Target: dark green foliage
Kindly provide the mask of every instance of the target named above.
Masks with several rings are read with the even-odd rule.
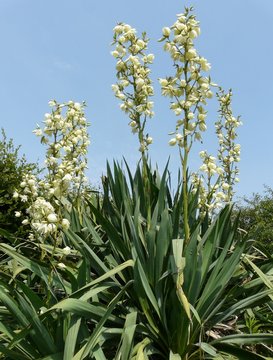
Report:
[[[13,194],[16,188],[19,188],[24,173],[31,171],[31,172],[39,170],[38,169],[36,164],[28,163],[24,155],[20,157],[19,152],[20,147],[15,147],[12,139],[8,139],[3,129],[2,130],[2,138],[0,141],[0,228],[6,230],[17,235],[22,236],[25,234],[25,230],[21,226],[21,219],[14,217],[15,211],[25,211],[26,206],[20,201],[13,198]]]
[[[141,333],[135,332],[134,341],[136,345],[146,340],[147,346],[142,352],[147,355],[151,346],[159,350],[155,359],[165,359],[171,356],[170,351],[180,355],[183,360],[190,354],[199,358],[208,349],[204,344],[210,341],[206,332],[210,331],[215,334],[214,327],[236,315],[242,318],[246,308],[257,302],[264,303],[269,293],[262,283],[256,284],[261,286],[259,295],[253,295],[253,286],[243,287],[249,273],[240,269],[241,257],[246,244],[237,231],[237,221],[231,223],[231,209],[226,208],[210,226],[203,224],[203,231],[197,220],[196,196],[189,195],[191,238],[188,244],[184,244],[183,209],[183,200],[180,187],[172,197],[167,179],[168,173],[166,169],[162,177],[148,168],[143,171],[139,166],[134,177],[127,167],[127,176],[115,162],[113,173],[109,166],[104,182],[103,206],[99,210],[90,203],[90,208],[102,233],[103,244],[113,256],[112,263],[119,263],[131,258],[135,261],[134,272],[124,272],[126,283],[134,278],[134,287],[128,289],[129,296],[126,304],[137,311]],[[230,354],[243,353],[247,356],[247,351],[241,350],[231,345]],[[214,340],[214,350],[228,347]],[[148,182],[149,192],[145,194],[145,182]],[[195,345],[203,338],[202,348]],[[272,341],[272,335],[267,334],[267,341]],[[235,327],[230,329],[233,334],[237,333]],[[237,342],[238,338],[231,338],[232,341]],[[221,338],[227,334],[223,331]]]
[[[72,225],[64,235],[64,245],[72,248],[71,253],[64,256],[61,247],[44,244],[21,243],[15,248],[4,243],[0,244],[0,251],[5,253],[5,257],[0,258],[0,358],[9,359],[79,360],[84,359],[107,360],[144,360],[257,359],[273,355],[270,346],[273,341],[269,311],[272,307],[273,289],[271,282],[272,262],[268,261],[259,269],[246,254],[248,245],[237,231],[238,223],[232,220],[232,207],[226,207],[211,223],[201,224],[197,215],[197,195],[188,194],[191,235],[188,244],[184,240],[183,211],[183,194],[180,184],[174,195],[169,187],[167,167],[161,177],[148,166],[144,171],[140,165],[133,175],[128,168],[125,173],[118,164],[114,163],[113,171],[108,164],[106,176],[103,180],[103,194],[98,198],[84,201],[66,214]],[[251,315],[259,319],[259,331],[246,320],[250,309],[254,309]],[[66,267],[59,268],[59,263],[65,263]]]
[[[242,202],[237,205],[237,209],[240,213],[239,227],[248,232],[247,238],[255,240],[255,246],[260,246],[272,254],[273,250],[273,191],[270,187],[266,187],[263,195],[256,193],[249,198],[245,197]]]

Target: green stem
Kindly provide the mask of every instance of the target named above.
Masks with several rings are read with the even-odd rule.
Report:
[[[182,169],[183,175],[182,173],[183,179],[183,213],[185,240],[185,244],[189,243],[190,233],[189,221],[188,206],[188,197],[187,170],[188,152],[187,148],[187,144],[185,142],[184,147],[184,157],[180,152],[180,155],[182,163]]]
[[[183,132],[184,148],[184,152],[183,156],[180,150],[180,156],[182,165],[183,187],[183,214],[184,226],[185,244],[189,243],[190,235],[189,217],[188,210],[188,183],[187,174],[188,156],[189,152],[188,141],[188,137],[186,133],[186,129],[188,128],[188,121],[189,123],[188,115],[188,111],[186,108],[184,111],[185,118],[185,122]],[[189,82],[187,74],[188,70],[188,62],[186,61],[184,69],[184,75],[186,83],[188,84]],[[186,90],[185,96],[185,100],[186,102],[188,97],[188,93]]]
[[[141,152],[142,170],[144,186],[144,195],[147,213],[147,218],[146,216],[147,222],[147,229],[149,229],[151,220],[151,215],[150,196],[150,185],[148,177],[147,169],[148,165],[147,160],[147,155],[144,150]],[[144,143],[143,131],[143,127],[139,132],[139,141],[140,145]]]

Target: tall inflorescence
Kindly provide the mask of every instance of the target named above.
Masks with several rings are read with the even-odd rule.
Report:
[[[231,105],[232,97],[232,91],[230,90],[226,94],[221,88],[217,96],[220,105],[219,112],[219,118],[215,125],[217,135],[219,144],[218,158],[223,170],[221,177],[221,186],[225,196],[226,202],[231,202],[234,194],[234,186],[236,182],[239,182],[238,174],[240,173],[237,165],[240,160],[240,152],[241,148],[240,144],[236,143],[237,133],[237,129],[242,123],[239,117],[235,117],[233,114]]]
[[[47,145],[45,164],[47,169],[47,173],[41,181],[32,174],[25,174],[19,188],[15,191],[14,196],[19,198],[22,202],[27,202],[29,206],[25,217],[22,222],[25,225],[29,224],[32,230],[31,237],[42,241],[49,235],[59,236],[59,230],[66,230],[70,225],[68,220],[64,218],[61,209],[61,205],[64,199],[70,198],[72,193],[77,198],[87,180],[84,173],[87,166],[87,148],[90,143],[87,131],[88,124],[84,114],[84,104],[71,102],[59,104],[55,101],[50,101],[49,104],[52,108],[51,113],[45,114],[44,127],[37,126],[33,133],[41,138],[41,143]],[[24,215],[16,213],[16,216]]]
[[[181,161],[183,180],[183,195],[184,201],[183,206],[184,226],[186,243],[189,239],[188,208],[188,182],[187,175],[188,157],[194,140],[201,141],[203,132],[207,130],[206,119],[207,111],[204,109],[208,99],[212,98],[213,94],[211,90],[212,86],[216,86],[206,74],[210,69],[210,65],[204,57],[200,56],[194,46],[194,40],[199,36],[200,32],[199,23],[191,12],[192,8],[186,8],[184,14],[178,14],[176,22],[170,27],[164,27],[162,30],[163,36],[159,41],[164,42],[164,50],[168,52],[173,60],[175,69],[175,75],[159,79],[163,96],[171,97],[171,102],[170,106],[177,118],[175,130],[171,133],[172,137],[169,142],[170,146],[178,145]]]
[[[236,130],[241,124],[240,117],[234,117],[231,106],[232,94],[231,90],[226,94],[220,87],[217,96],[219,103],[219,117],[215,124],[216,133],[219,145],[217,158],[210,155],[205,151],[201,151],[200,154],[203,164],[200,166],[199,173],[192,174],[192,180],[194,191],[199,191],[199,205],[201,218],[207,213],[211,215],[218,209],[231,202],[234,194],[234,184],[239,181],[238,175],[239,171],[237,164],[240,160],[240,144],[236,143],[237,134]]]
[[[153,63],[154,55],[146,52],[148,45],[148,40],[144,32],[141,37],[138,37],[134,28],[127,24],[121,23],[114,27],[113,43],[115,50],[111,53],[117,60],[116,68],[117,72],[117,83],[112,85],[112,88],[116,97],[121,100],[120,108],[129,116],[130,120],[129,124],[133,133],[137,133],[140,145],[139,150],[143,157],[149,146],[153,140],[148,134],[145,134],[145,126],[148,118],[150,118],[154,115],[153,108],[153,102],[149,99],[154,93],[152,82],[149,76],[150,72],[149,65]]]
[[[170,55],[173,60],[176,71],[174,75],[159,79],[163,95],[171,98],[170,108],[177,117],[176,126],[169,143],[172,147],[178,144],[182,168],[183,178],[184,217],[185,237],[189,239],[189,228],[187,222],[187,170],[189,153],[195,140],[202,141],[202,135],[207,129],[206,119],[207,113],[205,108],[207,101],[213,97],[212,87],[218,87],[219,91],[217,97],[220,104],[219,117],[215,124],[219,147],[217,158],[206,151],[201,151],[200,156],[203,163],[198,172],[192,173],[191,178],[194,193],[198,191],[200,213],[201,217],[207,213],[212,216],[213,212],[232,200],[234,183],[238,181],[238,169],[236,164],[239,160],[240,150],[240,145],[235,143],[236,129],[240,124],[240,120],[232,115],[231,102],[231,91],[225,95],[223,90],[211,81],[211,77],[206,75],[211,66],[205,58],[199,55],[194,46],[194,41],[200,34],[199,24],[192,12],[192,8],[185,8],[185,13],[177,15],[177,21],[170,27],[164,27],[162,31],[163,35],[160,41],[164,42],[164,48]]]

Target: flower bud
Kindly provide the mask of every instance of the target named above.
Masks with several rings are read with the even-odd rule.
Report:
[[[69,228],[70,224],[70,223],[67,219],[63,219],[61,224],[64,230],[67,230]]]
[[[28,179],[28,183],[30,186],[34,186],[35,184],[35,180],[34,179],[30,179],[29,181]]]
[[[67,181],[68,182],[72,180],[72,176],[70,174],[66,174],[62,179],[63,181]]]
[[[152,144],[153,140],[153,138],[151,137],[147,137],[146,142],[148,145]]]
[[[146,44],[145,43],[142,39],[138,39],[137,42],[137,46],[141,47],[139,48],[144,48]]]
[[[16,199],[20,196],[19,195],[17,191],[16,190],[13,194],[13,198]]]
[[[176,135],[176,140],[179,141],[183,139],[183,135],[179,133],[177,134]]]
[[[168,80],[166,79],[161,79],[160,77],[159,82],[162,87],[163,85],[163,87],[168,85]]]
[[[200,170],[206,172],[208,169],[207,165],[205,164],[204,164],[200,166]]]
[[[50,107],[54,107],[56,105],[56,101],[54,100],[50,100],[48,103],[48,104]]]
[[[65,255],[69,255],[71,252],[71,248],[69,246],[65,246],[67,247],[63,248],[63,250],[62,250]]]
[[[38,129],[33,130],[32,132],[37,136],[42,136],[43,133],[41,129],[38,128]]]
[[[163,27],[162,31],[163,35],[163,36],[168,37],[169,36],[171,31],[169,27]]]
[[[116,25],[113,30],[116,34],[118,34],[122,33],[123,29],[123,26],[121,25]]]
[[[190,60],[196,57],[197,55],[196,50],[194,48],[190,48],[186,53],[185,56],[186,54],[186,59],[189,60]]]
[[[57,267],[61,269],[65,269],[66,267],[67,266],[63,263],[59,263],[58,262]]]
[[[116,58],[119,56],[119,52],[115,50],[116,51],[112,51],[111,54],[113,56]]]
[[[199,154],[200,157],[203,158],[206,156],[206,151],[200,151]]]
[[[176,145],[177,141],[176,138],[172,138],[169,142],[169,145],[172,146]]]
[[[51,223],[55,223],[59,220],[58,219],[56,215],[57,214],[52,213],[47,216],[47,220]]]
[[[146,147],[144,143],[141,143],[140,148],[139,146],[139,150],[142,154],[146,149]]]
[[[200,132],[201,131],[203,132],[206,131],[207,127],[205,123],[203,122],[202,121],[199,125]]]
[[[152,54],[148,54],[146,57],[148,63],[152,63],[154,60],[154,55]]]
[[[81,110],[81,106],[82,107],[80,103],[76,102],[75,104],[74,102],[74,108],[77,110]]]
[[[199,119],[197,120],[204,121],[206,117],[206,115],[201,113],[200,113],[201,114],[198,114],[197,118]]]

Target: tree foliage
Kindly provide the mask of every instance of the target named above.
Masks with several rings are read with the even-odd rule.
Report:
[[[240,213],[240,219],[239,226],[248,233],[248,238],[254,239],[256,241],[256,245],[265,247],[270,253],[273,249],[273,189],[267,186],[266,186],[263,194],[255,193],[250,197],[244,197],[241,202],[237,205],[237,209]]]
[[[2,128],[1,133],[2,137],[0,141],[0,172],[1,176],[0,187],[0,228],[7,230],[18,235],[23,232],[20,218],[14,217],[15,211],[20,211],[25,210],[26,207],[24,203],[20,202],[13,197],[14,189],[19,187],[23,176],[27,172],[38,171],[38,167],[37,164],[27,162],[25,155],[20,156],[19,152],[20,146],[15,147],[13,139],[8,139],[3,128]]]

